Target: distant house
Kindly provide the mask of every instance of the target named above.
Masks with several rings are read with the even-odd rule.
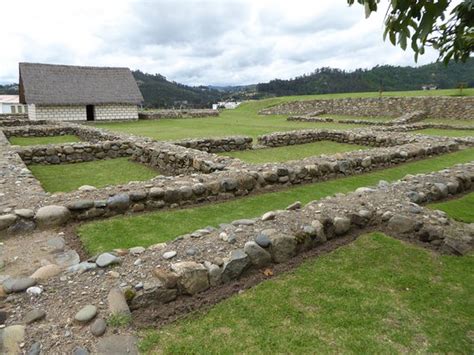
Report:
[[[83,121],[106,120],[123,120],[138,119],[138,106],[143,102],[143,97],[129,68],[90,67],[26,63],[19,63],[19,95],[21,103],[28,105],[28,116],[30,120]]]
[[[432,84],[427,84],[429,85],[424,85],[422,86],[422,90],[437,90],[438,87],[437,86]]]
[[[218,102],[217,104],[213,104],[212,107],[214,110],[217,109],[221,108],[230,109],[234,109],[238,107],[241,103],[242,102],[226,101],[224,102]]]
[[[27,108],[26,105],[20,104],[18,95],[0,95],[0,114],[22,114],[26,113]]]

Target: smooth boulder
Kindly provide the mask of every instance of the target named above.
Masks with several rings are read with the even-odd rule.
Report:
[[[51,206],[46,206],[39,208],[35,215],[35,219],[39,227],[53,226],[57,226],[62,225],[68,221],[71,215],[69,209],[64,206],[50,205]]]

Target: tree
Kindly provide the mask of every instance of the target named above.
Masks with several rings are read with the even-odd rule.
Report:
[[[388,35],[390,42],[394,45],[399,45],[404,51],[407,47],[407,41],[411,39],[411,47],[415,54],[415,62],[419,55],[423,55],[427,46],[431,46],[439,52],[439,59],[446,64],[452,59],[464,62],[469,58],[474,48],[474,0],[463,0],[451,10],[450,14],[446,16],[447,11],[453,0],[390,0],[385,19],[384,41]],[[357,2],[365,7],[366,19],[373,12],[377,11],[380,0],[346,0],[350,6]]]

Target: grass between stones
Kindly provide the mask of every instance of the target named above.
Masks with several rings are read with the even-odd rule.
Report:
[[[69,143],[80,142],[81,140],[80,138],[74,135],[61,135],[57,136],[35,137],[13,137],[9,138],[11,144],[14,145],[24,146],[37,145],[54,144]]]
[[[295,145],[280,147],[259,149],[253,150],[238,151],[219,153],[223,155],[237,158],[248,163],[284,162],[283,161],[302,159],[311,156],[315,156],[325,154],[332,154],[357,150],[360,149],[367,149],[370,147],[351,144],[340,143],[329,141],[320,141],[312,143]]]
[[[451,217],[459,221],[467,223],[474,223],[474,193],[470,193],[460,198],[451,200],[444,202],[432,204],[429,205],[430,208],[435,209],[441,210],[447,213]]]
[[[409,132],[412,133],[418,133],[428,135],[438,136],[459,137],[467,137],[474,136],[474,131],[470,130],[458,130],[440,129],[428,128],[430,129],[425,129],[413,131]]]
[[[440,255],[386,236],[380,233],[373,233],[359,237],[355,242],[323,256],[305,262],[297,269],[264,282],[240,295],[236,295],[218,304],[207,312],[198,312],[159,330],[143,331],[140,350],[146,353],[212,354],[249,353],[255,354],[284,353],[470,353],[472,349],[474,306],[472,295],[474,291],[474,256],[457,257]]]
[[[110,185],[124,184],[133,181],[141,181],[148,180],[160,174],[157,171],[145,165],[132,161],[126,158],[121,158],[102,160],[88,162],[68,164],[48,165],[32,165],[28,166],[34,176],[38,179],[45,190],[52,193],[57,192],[66,192],[74,190],[83,185],[91,185],[98,188]]]
[[[255,217],[271,210],[281,209],[298,200],[304,203],[331,195],[338,192],[345,193],[352,191],[359,187],[374,185],[380,180],[394,181],[408,174],[426,173],[442,169],[458,163],[464,163],[474,160],[474,148],[464,150],[428,159],[408,163],[395,167],[361,175],[348,177],[329,181],[303,185],[278,192],[256,195],[221,203],[177,210],[161,211],[126,217],[121,216],[101,221],[86,223],[78,227],[78,234],[86,250],[92,255],[117,248],[128,248],[136,246],[148,246],[156,243],[169,241],[176,237],[210,225],[217,226],[221,223],[227,223],[237,219]]]
[[[121,122],[95,123],[98,127],[110,129],[114,131],[122,132],[145,136],[160,140],[175,140],[187,138],[220,137],[234,135],[245,135],[254,137],[277,131],[285,131],[299,129],[320,128],[346,130],[353,128],[360,128],[365,126],[360,125],[337,123],[323,123],[286,121],[287,115],[278,115],[262,116],[257,113],[262,109],[285,102],[318,99],[357,97],[379,97],[379,92],[370,92],[366,93],[348,93],[338,94],[290,96],[246,102],[234,110],[223,110],[219,117],[194,119],[170,119],[130,122]],[[456,95],[459,90],[434,90],[430,91],[416,91],[386,92],[381,96],[427,96]],[[474,89],[468,89],[464,91],[466,95],[474,95]]]

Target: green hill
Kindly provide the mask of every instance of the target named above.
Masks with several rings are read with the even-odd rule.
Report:
[[[360,69],[350,72],[338,69],[328,68],[317,69],[313,73],[287,80],[276,79],[266,83],[257,84],[257,92],[262,95],[275,96],[319,94],[354,92],[386,91],[417,90],[421,89],[423,85],[433,85],[441,89],[456,88],[461,82],[468,87],[474,87],[474,57],[464,63],[450,63],[447,67],[440,63],[434,63],[418,67],[404,67],[387,65],[374,67],[370,69]]]

